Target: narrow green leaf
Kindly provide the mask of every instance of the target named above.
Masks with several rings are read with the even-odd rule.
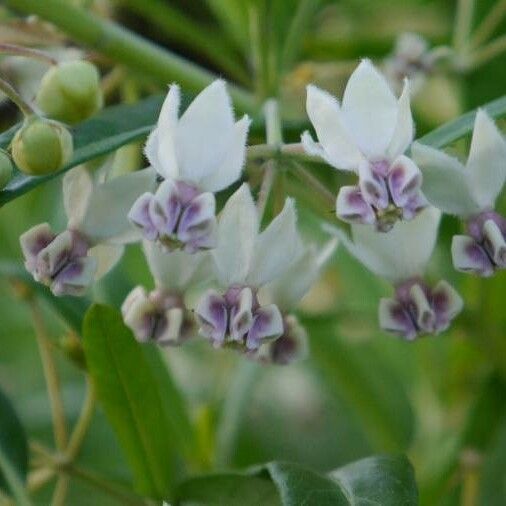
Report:
[[[73,330],[80,334],[84,315],[90,304],[89,300],[85,298],[69,297],[55,297],[47,287],[35,281],[29,273],[19,264],[12,262],[0,261],[0,275],[5,278],[22,283],[45,301]]]
[[[20,506],[28,506],[30,503],[26,493],[24,484],[26,480],[28,468],[28,446],[25,432],[17,415],[9,400],[4,393],[0,389],[0,489],[11,492]]]
[[[175,471],[173,462],[177,456],[169,423],[163,404],[160,387],[140,345],[136,342],[131,333],[124,325],[120,315],[115,309],[101,305],[93,305],[85,316],[83,328],[84,348],[89,372],[96,386],[99,399],[108,419],[114,430],[129,462],[134,475],[136,487],[139,493],[158,498],[170,496]]]
[[[402,385],[394,378],[378,356],[371,358],[361,345],[346,344],[338,334],[335,318],[318,317],[302,319],[310,337],[311,359],[317,370],[325,380],[324,384],[330,387],[356,414],[360,423],[371,441],[379,451],[402,451],[407,448],[412,437],[414,418],[410,402]]]

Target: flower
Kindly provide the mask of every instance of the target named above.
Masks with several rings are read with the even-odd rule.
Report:
[[[379,322],[382,329],[398,334],[410,340],[421,334],[428,333],[438,334],[448,328],[449,324],[462,308],[462,300],[456,291],[445,281],[440,281],[434,288],[430,288],[421,278],[435,246],[441,213],[436,208],[428,207],[409,223],[398,222],[387,235],[379,233],[372,226],[362,225],[351,225],[351,240],[342,230],[326,227],[330,232],[337,235],[346,249],[371,271],[393,283],[395,287],[395,294],[393,298],[384,298],[379,301]]]
[[[423,189],[429,201],[445,213],[456,215],[465,220],[468,234],[454,236],[452,242],[452,257],[455,268],[460,271],[471,272],[484,276],[492,275],[496,269],[506,268],[506,220],[494,211],[495,200],[501,191],[506,177],[506,142],[494,123],[484,110],[479,110],[476,115],[469,155],[465,167],[459,160],[431,147],[415,142],[412,147],[412,155],[422,169],[424,177]]]
[[[200,327],[200,333],[218,347],[227,344],[237,345],[240,349],[256,350],[264,343],[277,338],[283,333],[283,318],[276,304],[261,306],[256,293],[260,287],[282,275],[288,268],[300,250],[301,245],[296,226],[296,214],[293,200],[287,199],[283,209],[263,232],[259,233],[259,222],[255,205],[247,184],[243,184],[228,200],[221,214],[218,226],[218,239],[216,248],[212,252],[217,280],[225,290],[223,294],[213,290],[207,291],[197,305],[196,314]]]
[[[185,304],[185,294],[189,288],[202,284],[210,278],[210,259],[208,253],[202,252],[191,255],[182,251],[165,252],[149,241],[144,241],[144,251],[150,270],[155,281],[155,289],[148,293],[142,285],[134,288],[125,300],[121,308],[125,324],[130,328],[139,342],[155,342],[162,345],[179,345],[192,336],[193,324]]]
[[[162,107],[157,126],[149,136],[145,150],[146,155],[151,165],[164,181],[155,193],[145,193],[136,201],[129,213],[129,219],[140,229],[147,240],[156,241],[169,250],[182,248],[191,253],[215,247],[215,193],[228,187],[239,178],[245,161],[246,141],[250,120],[246,115],[236,123],[224,81],[218,79],[201,92],[178,120],[180,93],[178,85],[172,85]]]
[[[284,331],[279,338],[260,347],[253,356],[258,360],[283,365],[290,364],[304,359],[308,353],[308,347],[306,331],[292,312],[319,277],[323,268],[335,251],[338,243],[337,239],[332,239],[319,252],[314,244],[301,249],[289,268],[280,276],[262,288],[259,295],[260,300],[267,300],[278,307],[283,317]]]
[[[123,250],[121,244],[137,240],[137,235],[126,218],[126,213],[141,191],[153,187],[155,179],[152,170],[145,170],[118,177],[104,182],[94,180],[92,175],[85,167],[76,167],[67,173],[63,179],[63,189],[64,203],[68,221],[66,230],[58,234],[53,232],[49,224],[45,223],[37,225],[20,236],[20,243],[27,270],[33,275],[34,279],[48,286],[55,295],[83,295],[91,284],[109,271],[120,258]]]
[[[350,223],[375,224],[379,231],[388,231],[398,219],[411,220],[427,203],[421,192],[422,177],[420,171],[413,161],[403,154],[414,139],[414,127],[410,107],[409,84],[406,79],[401,97],[397,100],[385,80],[368,60],[363,60],[350,77],[341,104],[329,94],[313,85],[307,87],[307,112],[318,136],[319,144],[315,143],[308,132],[303,133],[301,141],[306,152],[320,157],[335,168],[358,173],[360,183],[356,186],[345,186],[340,189],[336,202],[336,213],[338,217]]]

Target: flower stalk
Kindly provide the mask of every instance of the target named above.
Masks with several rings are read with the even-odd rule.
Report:
[[[0,91],[4,93],[19,109],[26,118],[36,115],[33,109],[21,96],[14,88],[13,86],[6,81],[0,78]]]

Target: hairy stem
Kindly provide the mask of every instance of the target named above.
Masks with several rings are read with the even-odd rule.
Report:
[[[61,395],[59,378],[54,358],[52,346],[50,339],[49,339],[43,317],[36,299],[31,299],[30,304],[32,318],[40,353],[47,386],[52,416],[55,441],[57,447],[60,451],[64,451],[66,447],[68,439],[68,435],[63,403]]]
[[[156,45],[132,32],[112,22],[95,16],[86,10],[77,8],[63,0],[5,0],[5,5],[24,13],[37,16],[55,25],[77,41],[102,54],[129,67],[136,72],[153,78],[165,85],[173,81],[177,81],[190,91],[198,92],[213,81],[217,76],[193,63]],[[243,111],[253,111],[255,107],[255,100],[251,94],[238,87],[229,85],[230,92],[237,106]]]

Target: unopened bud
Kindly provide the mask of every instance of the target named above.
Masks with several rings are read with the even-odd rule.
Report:
[[[39,108],[49,117],[71,124],[85,120],[97,112],[103,106],[103,97],[100,86],[100,76],[96,67],[87,61],[77,60],[78,61],[63,62],[51,68],[42,79],[40,88],[35,100]]]
[[[6,151],[0,149],[0,189],[3,189],[11,179],[13,170],[12,163],[10,157]]]
[[[28,174],[37,176],[50,174],[59,170],[70,160],[73,152],[73,141],[70,132],[60,123],[42,118],[33,118],[28,120],[16,133],[11,145],[12,155],[14,161],[20,170]]]

